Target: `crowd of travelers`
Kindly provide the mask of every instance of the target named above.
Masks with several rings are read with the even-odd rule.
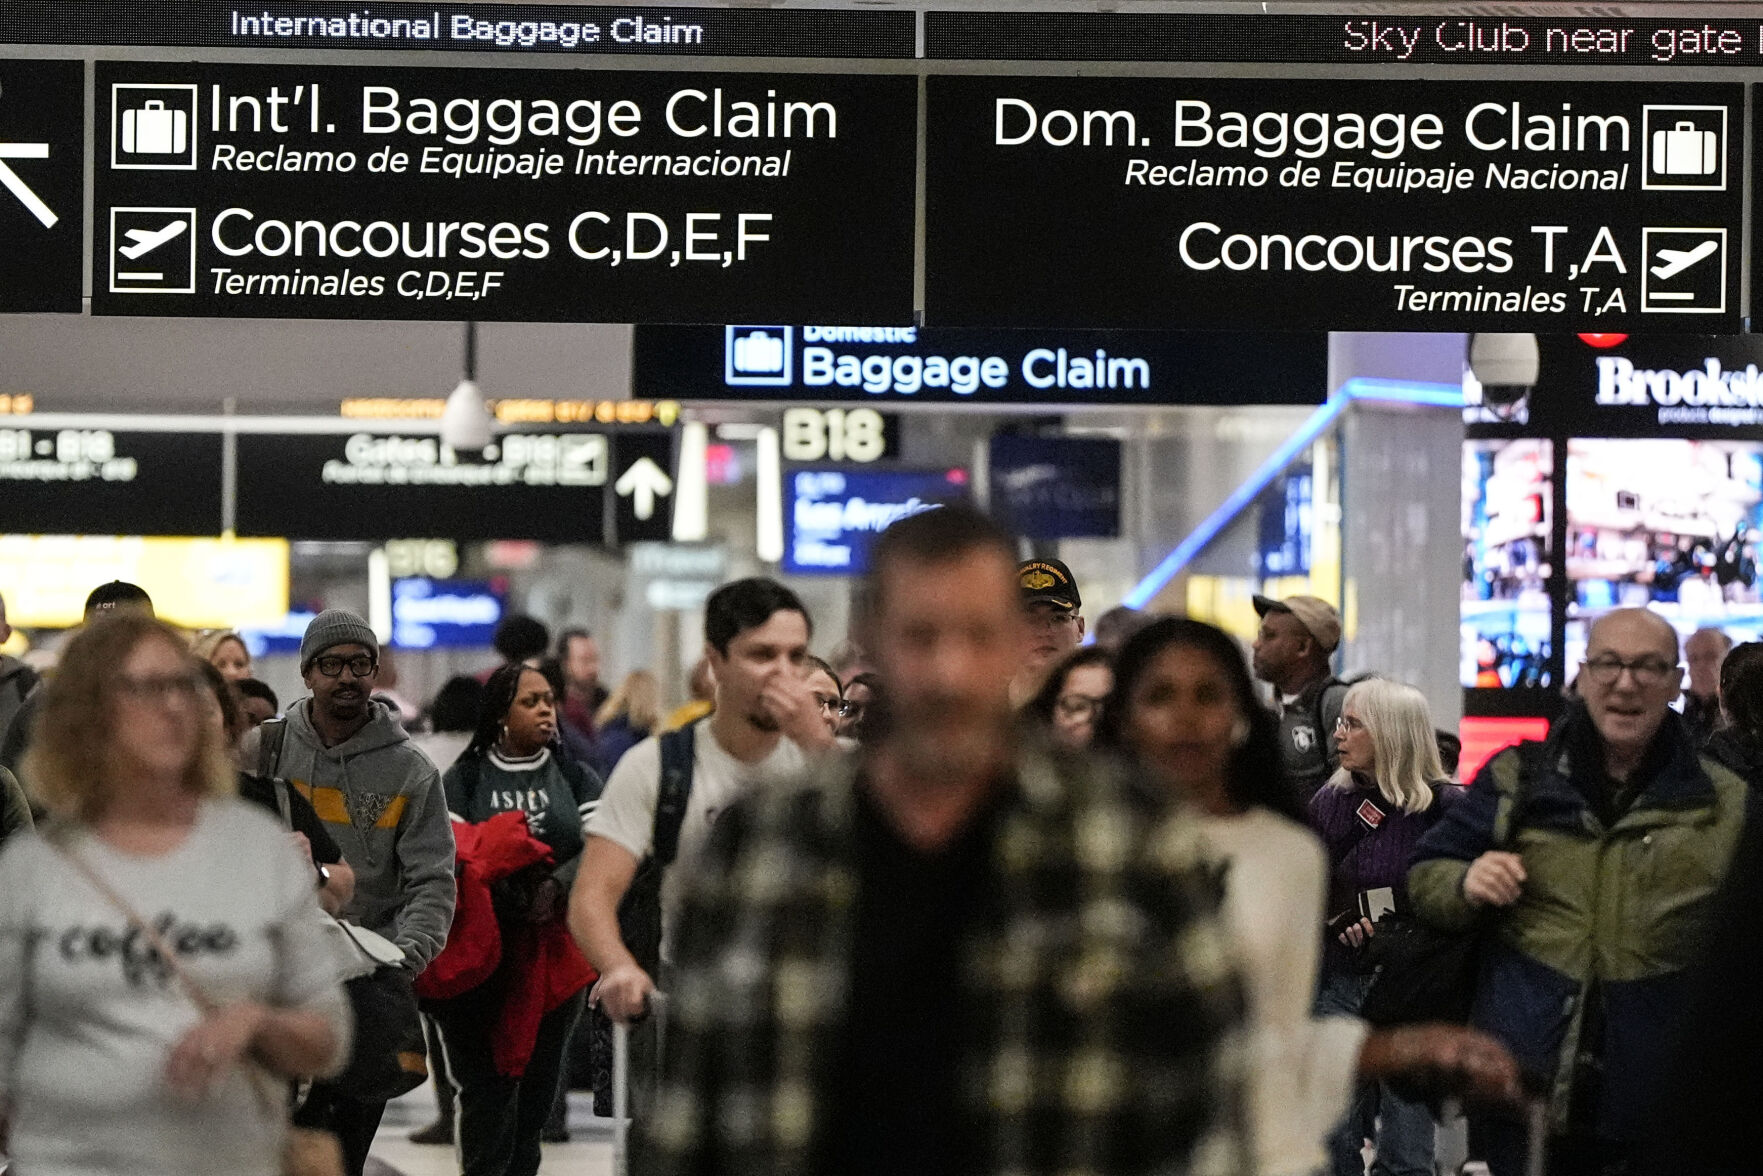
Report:
[[[1763,648],[1704,630],[1686,641],[1657,613],[1623,608],[1596,619],[1565,711],[1545,739],[1500,750],[1467,783],[1422,691],[1373,671],[1340,676],[1341,615],[1317,596],[1253,597],[1260,624],[1251,647],[1202,620],[1115,608],[1087,623],[1078,577],[971,508],[954,505],[902,519],[878,537],[853,631],[829,643],[792,590],[763,576],[728,582],[709,597],[690,699],[670,714],[659,674],[637,667],[608,689],[595,636],[514,614],[496,632],[496,665],[447,681],[425,708],[400,697],[389,652],[363,617],[331,608],[313,618],[298,649],[305,696],[285,703],[259,679],[240,633],[180,633],[134,584],[102,584],[46,671],[0,656],[0,1139],[18,1176],[363,1173],[388,1102],[433,1079],[441,1114],[411,1138],[454,1148],[462,1176],[538,1176],[542,1143],[568,1138],[567,1090],[592,1090],[597,1115],[611,1115],[613,1026],[627,1027],[633,1172],[769,1176],[1179,1173],[1415,1176],[1437,1172],[1441,1123],[1468,1114],[1468,1171],[1604,1176],[1745,1171],[1763,1025],[1754,1005],[1763,845],[1751,810],[1763,778]]]

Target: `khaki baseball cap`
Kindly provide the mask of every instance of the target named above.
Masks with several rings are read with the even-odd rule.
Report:
[[[1328,602],[1312,595],[1300,595],[1277,600],[1256,594],[1251,600],[1257,614],[1264,617],[1271,611],[1287,612],[1295,616],[1326,653],[1332,654],[1339,645],[1341,637],[1341,621],[1338,611]]]

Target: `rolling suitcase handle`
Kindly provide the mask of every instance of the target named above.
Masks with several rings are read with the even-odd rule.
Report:
[[[1550,1117],[1549,1100],[1545,1097],[1530,1098],[1526,1105],[1527,1141],[1526,1176],[1546,1176]]]
[[[614,1143],[613,1176],[626,1176],[628,1169],[627,1153],[629,1124],[628,1107],[629,1026],[621,1021],[612,1023],[612,1102]]]
[[[631,1025],[614,1021],[612,1025],[612,1102],[614,1143],[613,1176],[627,1176],[628,1169],[629,1107],[629,1042]],[[660,991],[652,991],[649,997],[649,1007],[644,1019],[656,1020],[655,1030],[660,1040],[660,1022],[665,1015],[666,998]],[[656,1051],[658,1061],[660,1051]]]

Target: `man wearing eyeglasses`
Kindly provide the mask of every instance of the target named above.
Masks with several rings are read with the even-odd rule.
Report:
[[[1661,1112],[1673,1042],[1696,975],[1699,949],[1751,803],[1744,780],[1699,752],[1681,717],[1669,709],[1682,687],[1677,633],[1664,619],[1644,609],[1609,612],[1592,626],[1578,679],[1580,697],[1546,740],[1506,749],[1486,764],[1469,792],[1420,843],[1407,883],[1420,915],[1443,929],[1466,931],[1487,924],[1474,1023],[1500,1038],[1549,1093],[1549,1172],[1647,1172],[1646,1149],[1674,1134]],[[1515,1123],[1472,1121],[1472,1136],[1495,1176],[1525,1171],[1525,1137]]]
[[[1023,661],[1010,691],[1011,703],[1019,707],[1031,700],[1041,687],[1052,668],[1079,646],[1085,633],[1085,621],[1081,613],[1081,595],[1068,566],[1058,559],[1033,559],[1018,564],[1017,577],[1027,621]]]
[[[355,895],[339,916],[391,939],[404,953],[403,967],[418,975],[445,944],[455,906],[454,841],[437,767],[417,748],[388,706],[372,699],[381,650],[373,630],[361,617],[342,609],[328,609],[311,621],[301,644],[300,667],[311,696],[289,706],[285,720],[267,722],[258,728],[254,755],[261,775],[290,780],[312,803],[356,874]],[[386,1104],[355,1099],[321,1082],[300,1112],[301,1125],[333,1130],[342,1142],[347,1170],[360,1176]]]

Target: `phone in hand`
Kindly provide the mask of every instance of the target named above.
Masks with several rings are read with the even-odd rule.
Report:
[[[1357,896],[1358,916],[1375,924],[1386,915],[1396,913],[1396,897],[1393,887],[1380,887],[1358,892]]]

